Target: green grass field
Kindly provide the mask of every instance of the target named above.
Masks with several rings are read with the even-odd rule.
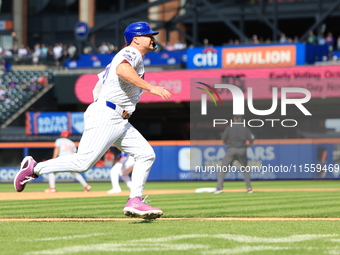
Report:
[[[226,192],[221,194],[203,193],[194,193],[150,195],[147,200],[152,200],[151,205],[161,208],[165,212],[161,219],[149,222],[137,219],[136,220],[122,221],[127,218],[122,212],[127,196],[114,196],[60,199],[13,200],[0,200],[0,219],[22,218],[29,219],[41,218],[41,221],[0,221],[0,254],[143,254],[280,254],[340,254],[340,221],[332,218],[340,218],[340,206],[339,191],[292,191],[292,189],[340,189],[339,181],[253,181],[254,194],[246,194],[244,182],[225,182],[225,189],[240,189],[244,192]],[[144,194],[148,195],[148,190],[184,190],[215,186],[215,182],[148,182]],[[77,183],[57,183],[57,191],[82,191],[81,186]],[[28,185],[24,192],[44,191],[48,184],[33,183]],[[90,183],[94,191],[105,191],[110,189],[110,183]],[[0,197],[14,191],[12,184],[0,184]],[[42,221],[44,218],[86,219],[86,221]],[[223,216],[242,218],[237,220],[221,220]],[[283,220],[263,219],[267,217],[283,218]],[[207,221],[203,218],[216,218]],[[126,189],[123,183],[121,188]],[[281,189],[273,192],[272,189]]]

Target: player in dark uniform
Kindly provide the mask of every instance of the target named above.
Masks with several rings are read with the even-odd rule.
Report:
[[[222,135],[222,140],[228,147],[225,155],[222,161],[222,165],[224,168],[230,166],[234,160],[238,160],[242,166],[247,166],[248,160],[246,151],[248,147],[252,146],[254,140],[254,136],[249,128],[242,124],[244,120],[242,116],[234,116],[233,121],[234,125],[227,127]],[[223,192],[223,185],[224,179],[226,172],[222,171],[218,173],[218,178],[216,191],[213,193],[218,194]],[[243,171],[244,178],[247,188],[247,193],[252,193],[252,187],[250,181],[250,172]],[[239,122],[240,124],[234,124]]]

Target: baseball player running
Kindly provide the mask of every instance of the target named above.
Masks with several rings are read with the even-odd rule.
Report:
[[[74,153],[78,150],[77,149],[74,143],[74,142],[69,139],[68,140],[69,134],[68,130],[63,130],[60,135],[61,137],[55,140],[55,146],[52,158],[55,158],[60,156],[69,155]],[[84,191],[87,192],[91,190],[91,186],[86,182],[82,175],[78,173],[72,172],[73,177],[84,187]],[[56,192],[56,178],[54,173],[50,173],[49,176],[49,188],[44,191],[47,193],[52,193]]]
[[[114,151],[115,158],[114,161],[115,162],[111,169],[110,174],[112,189],[107,192],[110,194],[123,192],[119,184],[119,177],[121,177],[126,184],[129,189],[131,190],[131,183],[132,185],[131,179],[129,175],[132,171],[134,166],[134,158],[131,156],[125,153],[120,152],[119,149],[115,148]]]
[[[149,24],[145,22],[136,22],[129,25],[124,32],[124,38],[127,46],[118,52],[104,71],[98,74],[99,79],[93,91],[94,101],[87,109],[84,114],[84,131],[76,153],[38,163],[30,156],[26,156],[21,163],[20,170],[14,180],[14,187],[18,192],[22,192],[29,181],[36,179],[39,175],[60,172],[84,172],[89,170],[104,154],[113,144],[124,152],[134,157],[135,161],[134,169],[132,173],[132,182],[130,196],[123,210],[125,215],[133,217],[140,217],[146,219],[155,219],[162,215],[163,211],[144,203],[142,196],[148,175],[155,158],[154,150],[142,135],[129,123],[128,119],[133,113],[144,89],[166,101],[171,97],[171,93],[162,87],[152,85],[144,80],[144,69],[143,58],[145,54],[157,48],[154,36],[159,33],[152,30]]]

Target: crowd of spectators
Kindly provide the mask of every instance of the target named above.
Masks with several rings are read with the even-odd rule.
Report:
[[[36,70],[28,70],[15,69],[7,71],[0,69],[0,122],[1,126],[4,123],[24,105],[39,94],[43,92],[44,88],[48,86],[50,82],[53,82],[53,73],[52,69]]]
[[[20,46],[14,45],[12,49],[7,49],[0,47],[0,57],[4,70],[10,70],[12,64],[20,65],[21,64],[32,64],[34,65],[43,64],[51,66],[63,66],[65,60],[75,60],[79,59],[79,53],[77,47],[73,44],[56,43],[48,46],[42,43],[42,44],[37,43],[31,49],[29,46],[21,45]],[[231,39],[222,45],[258,44],[285,43],[294,43],[299,42],[298,36],[290,37],[283,33],[282,32],[277,41],[273,41],[269,38],[264,38],[255,34],[251,37],[250,41],[246,42],[237,39]],[[333,50],[340,50],[340,35],[335,42],[332,32],[328,32],[326,36],[323,34],[316,36],[313,31],[310,31],[305,43],[317,45],[327,45],[329,52],[328,58],[331,57]],[[89,45],[83,47],[81,54],[110,54],[118,51],[119,49],[110,42],[102,42],[99,46]],[[188,47],[193,47],[193,45],[186,46],[187,44],[179,40],[176,43],[172,44],[165,42],[160,43],[159,51],[179,51],[184,50]],[[203,46],[212,46],[207,39],[203,39]]]
[[[34,77],[31,79],[26,81],[22,80],[20,82],[17,78],[12,78],[8,83],[4,82],[4,78],[0,78],[0,102],[8,104],[10,104],[14,103],[13,99],[17,93],[22,94],[26,92],[31,92],[34,94],[38,94],[47,84],[48,86],[48,77],[44,76],[39,76],[41,77]]]
[[[334,39],[333,34],[332,32],[328,32],[325,37],[324,33],[320,33],[317,37],[314,33],[314,31],[310,30],[308,36],[306,43],[310,44],[315,45],[325,46],[327,50],[327,55],[325,55],[323,60],[325,61],[328,60],[337,60],[337,56],[333,56],[333,51],[336,50],[340,50],[340,35],[337,40],[336,42]]]
[[[74,44],[70,44],[56,43],[53,45],[48,46],[42,43],[42,44],[36,43],[33,48],[23,45],[20,46],[14,45],[12,49],[8,49],[0,47],[0,57],[3,65],[7,71],[11,68],[10,64],[23,65],[27,64],[32,65],[45,64],[51,66],[62,66],[65,60],[75,60],[79,59],[79,53],[77,48]],[[110,54],[118,51],[119,49],[110,42],[103,42],[97,47],[92,45],[88,45],[83,48],[81,54]],[[165,43],[161,43],[160,50],[174,51],[179,50],[184,50],[187,44],[179,42],[179,41],[172,45]]]
[[[337,57],[332,55],[335,50],[340,51],[340,34],[337,38],[337,40],[334,39],[332,32],[327,32],[325,37],[325,33],[320,33],[317,37],[313,31],[309,31],[307,39],[302,42],[309,44],[314,45],[326,46],[327,53],[324,57],[323,61],[333,60],[337,60]],[[238,39],[230,39],[228,43],[223,45],[229,45],[252,44],[260,44],[283,43],[296,43],[300,41],[298,36],[291,37],[287,37],[285,33],[281,33],[281,34],[277,41],[273,41],[269,38],[264,39],[263,37],[258,37],[255,33],[252,37],[250,41],[246,42],[242,42]]]
[[[18,46],[14,44],[12,49],[8,49],[0,47],[0,54],[1,58],[18,65],[23,64],[31,64],[36,65],[40,64],[53,65],[60,66],[64,60],[69,59],[75,59],[78,57],[77,48],[72,44],[66,45],[68,44],[57,43],[52,46],[47,46],[43,44],[36,43],[33,48],[24,45]]]
[[[171,44],[168,42],[161,42],[160,45],[161,46],[159,50],[162,51],[162,50],[171,51],[176,51],[185,50],[187,46],[186,43],[184,43],[179,40],[177,40],[176,43],[172,44]]]
[[[60,44],[56,44],[55,46],[51,46],[47,47],[43,44],[37,44],[31,49],[30,47],[22,45],[20,46],[14,45],[12,49],[8,49],[0,47],[0,54],[3,61],[11,62],[13,64],[18,64],[16,65],[25,64],[35,64],[33,65],[42,64],[47,64],[50,60],[55,64],[61,60],[62,56],[61,51],[59,53]]]

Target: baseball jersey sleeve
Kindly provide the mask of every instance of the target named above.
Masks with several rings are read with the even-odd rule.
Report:
[[[105,70],[97,74],[98,80],[98,81],[96,85],[100,86],[100,91],[102,86],[108,78],[108,75],[110,71],[112,63],[111,63],[106,66]],[[102,85],[99,85],[97,84],[101,84]]]
[[[59,138],[55,140],[55,147],[60,147],[62,142],[60,138]]]
[[[126,48],[117,53],[115,57],[115,61],[116,65],[118,65],[125,60],[135,69],[136,68],[137,56],[136,52],[132,49],[130,48]]]
[[[102,84],[104,77],[104,76],[106,72],[106,70],[103,71],[97,74],[99,81],[101,81]]]
[[[98,80],[102,83],[102,87],[100,92],[98,96],[98,100],[102,100],[109,101],[117,105],[131,114],[134,112],[136,104],[140,101],[140,96],[143,91],[142,89],[127,82],[122,79],[117,75],[116,70],[117,66],[123,62],[123,61],[127,61],[140,77],[143,78],[145,70],[144,69],[143,59],[141,53],[136,49],[132,47],[125,47],[116,54],[109,65],[107,65],[104,71],[98,74]]]

